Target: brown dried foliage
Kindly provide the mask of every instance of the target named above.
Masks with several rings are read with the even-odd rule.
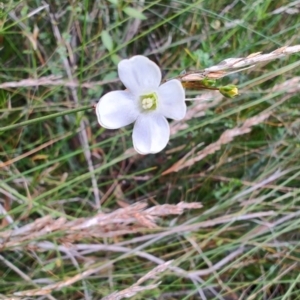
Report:
[[[197,209],[203,206],[199,203],[189,203],[181,202],[176,205],[165,204],[147,208],[147,203],[143,202],[139,202],[124,208],[120,208],[110,213],[105,213],[101,212],[90,218],[81,218],[74,221],[69,221],[63,217],[56,219],[49,215],[38,219],[31,223],[16,229],[11,230],[7,230],[0,232],[0,240],[1,250],[7,250],[21,246],[33,249],[38,248],[38,244],[34,240],[40,240],[49,234],[57,232],[64,233],[61,242],[70,244],[78,242],[90,237],[96,238],[113,237],[121,236],[127,234],[139,232],[148,229],[160,228],[156,223],[159,217],[171,215],[180,215],[187,209]]]

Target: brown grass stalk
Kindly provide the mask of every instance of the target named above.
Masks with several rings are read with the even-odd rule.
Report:
[[[226,130],[220,137],[217,141],[209,145],[202,150],[195,153],[195,151],[192,151],[186,156],[177,162],[171,167],[162,174],[165,175],[173,172],[177,172],[182,169],[193,165],[207,156],[214,153],[219,150],[220,150],[221,146],[229,143],[236,137],[250,132],[253,126],[260,124],[264,121],[269,117],[270,113],[265,113],[258,115],[248,119],[241,125],[243,126],[236,127],[232,129]],[[192,154],[194,157],[189,158]]]

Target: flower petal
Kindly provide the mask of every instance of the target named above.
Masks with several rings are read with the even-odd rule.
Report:
[[[140,95],[144,93],[151,92],[157,89],[161,81],[162,76],[159,67],[153,62],[146,57],[138,55],[131,58],[122,60],[118,65],[118,73],[120,79],[128,90],[132,93],[136,95]]]
[[[133,131],[133,144],[136,151],[141,154],[157,153],[158,152],[165,148],[169,140],[170,132],[169,125],[165,117],[159,114],[154,113],[140,114],[135,123]]]
[[[167,118],[178,120],[183,119],[186,113],[185,92],[180,81],[175,79],[168,81],[160,86],[158,90],[159,106],[159,112]]]
[[[101,126],[110,129],[116,129],[127,125],[134,122],[137,118],[139,114],[138,107],[133,95],[127,91],[113,91],[108,93],[101,97],[96,107],[96,112],[98,120]]]

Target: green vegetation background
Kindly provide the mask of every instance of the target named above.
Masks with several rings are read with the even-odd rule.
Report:
[[[62,281],[107,262],[115,261],[111,267],[55,291],[38,299],[98,299],[131,286],[157,265],[136,253],[141,250],[165,261],[174,260],[173,264],[188,272],[209,269],[207,273],[193,281],[171,270],[162,273],[142,286],[160,282],[158,287],[135,294],[134,299],[271,299],[286,300],[300,299],[299,184],[300,165],[299,160],[299,53],[223,78],[221,84],[233,83],[240,87],[240,95],[233,99],[224,99],[186,122],[186,126],[174,134],[165,150],[155,155],[139,156],[132,152],[131,126],[113,132],[99,127],[92,107],[105,92],[122,88],[116,73],[118,61],[136,54],[146,55],[161,67],[166,78],[171,78],[186,70],[200,70],[230,57],[240,57],[261,51],[267,53],[286,45],[300,44],[300,1],[251,1],[199,0],[184,1],[52,0],[47,2],[38,0],[8,0],[1,5],[0,24],[0,84],[28,79],[34,80],[31,87],[28,80],[22,85],[0,89],[0,203],[12,219],[0,215],[2,232],[21,227],[45,216],[75,220],[95,215],[100,205],[105,213],[111,212],[127,204],[146,201],[151,205],[201,202],[204,208],[188,211],[180,216],[166,216],[156,222],[163,230],[145,228],[137,233],[104,238],[93,235],[84,236],[76,243],[91,249],[74,258],[71,253],[75,245],[64,238],[65,232],[46,233],[38,241],[50,241],[56,248],[42,251],[31,249],[28,240],[16,248],[4,246],[9,239],[0,239],[0,299],[11,299],[13,293],[32,289]],[[238,126],[246,120],[265,111],[271,112],[271,116],[248,133],[235,139],[191,167],[166,175],[161,174],[182,158],[217,141],[224,131]],[[227,216],[232,216],[225,222],[178,232],[171,231],[172,227],[218,219]],[[92,250],[93,245],[119,245],[127,243],[132,251],[126,256],[116,250]],[[193,98],[208,91],[188,91],[187,98]],[[30,124],[13,128],[3,128],[26,121]],[[68,246],[70,254],[59,251],[59,245]],[[191,112],[198,102],[192,100],[188,105]],[[219,262],[227,258],[226,264],[218,266]],[[155,233],[157,238],[152,241],[150,235]],[[230,253],[239,253],[230,260]],[[38,81],[46,77],[48,82]]]

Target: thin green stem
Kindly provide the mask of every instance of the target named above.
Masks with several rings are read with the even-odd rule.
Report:
[[[9,125],[4,127],[0,127],[0,132],[2,132],[17,128],[36,123],[51,119],[65,115],[71,114],[86,110],[94,108],[90,105],[87,106],[85,106],[78,108],[69,110],[45,116],[29,120],[15,124]]]

